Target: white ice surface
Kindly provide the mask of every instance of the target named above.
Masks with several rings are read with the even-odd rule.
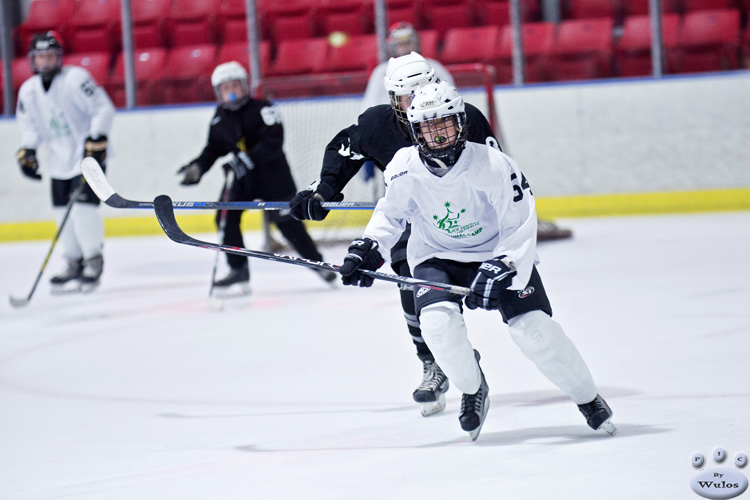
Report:
[[[210,312],[206,298],[214,254],[202,249],[177,245],[163,236],[106,240],[104,284],[89,296],[49,296],[48,271],[28,307],[13,311],[5,298],[0,306],[0,500],[295,499],[682,499],[700,498],[690,490],[692,452],[701,451],[711,467],[713,449],[724,446],[732,463],[735,453],[750,453],[748,366],[750,341],[750,212],[721,214],[572,220],[557,221],[575,232],[574,239],[540,244],[541,272],[558,320],[585,357],[602,393],[613,408],[619,432],[614,438],[588,429],[574,404],[542,377],[511,342],[497,312],[467,311],[470,339],[480,351],[493,402],[479,440],[472,444],[456,420],[461,395],[451,388],[445,413],[424,419],[410,397],[422,374],[405,328],[395,285],[379,283],[371,289],[331,288],[307,269],[253,259],[252,296],[227,302],[224,312]],[[0,292],[20,296],[27,294],[49,245],[45,242],[0,245]],[[346,249],[342,246],[322,250],[327,260],[339,264]],[[60,268],[60,256],[52,256],[51,272]],[[248,235],[249,245],[257,245],[257,235]]]

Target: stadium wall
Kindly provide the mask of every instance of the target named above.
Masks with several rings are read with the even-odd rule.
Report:
[[[540,215],[550,218],[558,217],[750,209],[750,71],[708,75],[671,77],[656,81],[648,79],[600,81],[587,83],[534,85],[522,88],[496,87],[495,98],[506,149],[524,171],[537,198]],[[118,110],[112,132],[108,177],[117,191],[128,199],[149,200],[162,192],[178,200],[217,200],[222,182],[221,168],[213,168],[196,187],[180,187],[176,169],[198,155],[205,142],[214,105],[198,105]],[[324,146],[338,130],[354,122],[359,112],[359,96],[285,101],[277,102],[285,121],[287,153],[300,189],[318,177]],[[20,134],[14,118],[0,119],[0,156],[5,173],[0,190],[0,241],[50,237],[54,230],[47,177],[41,184],[22,177],[15,163],[15,152],[20,143]],[[143,211],[103,209],[109,235],[146,234],[160,231],[152,215]],[[182,218],[189,230],[211,230],[211,214],[192,214]],[[465,90],[466,99],[482,108],[485,102],[481,90]],[[49,159],[43,147],[38,152],[43,175]],[[246,216],[248,228],[259,226],[258,212]],[[348,199],[362,196],[349,193]]]

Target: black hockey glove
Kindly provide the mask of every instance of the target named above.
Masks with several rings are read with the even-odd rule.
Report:
[[[108,140],[106,134],[95,138],[90,136],[86,138],[84,145],[84,158],[90,157],[97,161],[102,167],[106,167],[106,161]]]
[[[24,175],[35,180],[41,180],[42,178],[38,172],[39,166],[36,156],[36,149],[22,148],[17,151],[17,161]]]
[[[254,165],[248,168],[243,161],[235,157],[228,162],[223,165],[223,169],[227,175],[231,169],[234,173],[234,179],[237,180],[241,179],[247,174],[250,169],[254,168]]]
[[[195,162],[192,162],[180,168],[177,172],[177,174],[184,174],[183,180],[179,183],[182,185],[193,185],[198,183],[204,173],[201,167]]]
[[[502,254],[502,256],[483,262],[479,267],[477,274],[471,285],[471,293],[465,299],[466,306],[470,309],[480,308],[490,310],[499,309],[501,303],[503,291],[510,285],[513,277],[517,274],[515,263],[508,257]]]
[[[335,194],[332,188],[326,185],[316,181],[303,191],[294,196],[290,202],[290,213],[296,220],[308,220],[321,221],[325,219],[329,212],[329,210],[321,206],[322,202],[328,201],[341,202],[345,196],[341,193]]]
[[[361,270],[376,270],[382,266],[385,261],[378,250],[378,243],[370,238],[365,238],[352,241],[340,270],[342,277],[342,283],[345,285],[356,285],[362,287],[371,287],[375,279],[357,271]]]

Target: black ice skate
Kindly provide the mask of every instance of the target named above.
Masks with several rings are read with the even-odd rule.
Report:
[[[462,429],[468,432],[472,441],[476,441],[483,425],[490,405],[488,390],[488,386],[484,375],[480,366],[481,381],[479,390],[474,394],[463,394],[459,419]],[[478,362],[480,358],[479,353],[475,350],[475,356]]]
[[[83,269],[80,277],[81,291],[84,293],[89,293],[99,286],[100,282],[100,278],[103,270],[103,259],[102,255],[97,255],[83,260]]]
[[[421,414],[426,417],[441,412],[445,407],[445,394],[449,388],[449,380],[440,367],[432,360],[425,360],[423,363],[423,378],[421,383],[417,389],[413,392],[413,397],[414,401],[422,405]]]
[[[218,298],[225,298],[231,296],[236,289],[239,295],[247,295],[251,292],[249,283],[250,277],[249,268],[246,264],[239,268],[231,268],[230,272],[223,278],[214,282],[212,295]]]
[[[601,429],[607,432],[608,434],[613,435],[617,432],[616,426],[612,423],[611,418],[614,414],[606,402],[601,396],[597,394],[596,398],[591,402],[584,404],[579,404],[578,408],[587,420],[587,423],[592,429],[597,430]]]
[[[50,279],[51,291],[52,294],[61,294],[80,291],[80,284],[79,280],[83,270],[83,259],[67,260],[67,267],[59,274]]]

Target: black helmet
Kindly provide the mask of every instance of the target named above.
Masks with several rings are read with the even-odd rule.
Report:
[[[44,81],[49,82],[62,69],[62,55],[63,53],[60,35],[54,31],[45,32],[34,35],[30,44],[28,56],[33,74],[40,74]],[[44,65],[40,67],[36,64],[34,56],[38,54],[51,54],[57,55],[56,63]]]

